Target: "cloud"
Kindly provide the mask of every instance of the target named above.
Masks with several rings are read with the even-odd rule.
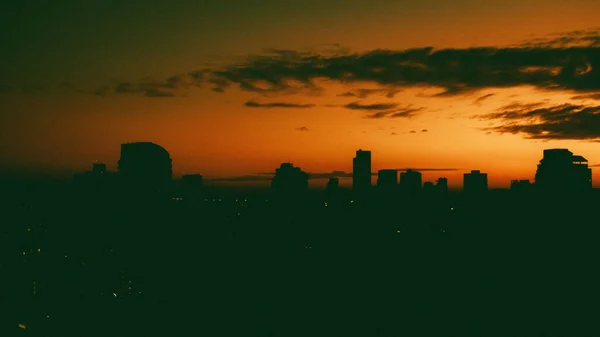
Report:
[[[523,135],[526,139],[540,139],[600,141],[600,106],[593,106],[566,104],[547,106],[541,103],[520,105],[516,102],[500,109],[496,112],[480,116],[480,119],[498,121],[501,125],[484,128],[484,130],[503,134],[507,133]]]
[[[387,110],[395,108],[399,105],[395,103],[386,103],[366,104],[362,104],[358,102],[353,102],[345,105],[343,106],[347,109],[356,110],[369,110],[367,111],[376,110]]]
[[[393,114],[390,115],[391,118],[402,118],[404,117],[409,118],[415,116],[417,112],[421,111],[425,109],[424,107],[417,108],[413,108],[409,107],[393,111]]]
[[[531,39],[519,45],[523,47],[540,48],[562,48],[579,46],[588,47],[600,47],[600,29],[589,29],[587,30],[580,30],[551,34],[548,36]]]
[[[297,104],[280,102],[268,103],[260,103],[253,101],[247,101],[244,105],[244,106],[254,108],[312,108],[316,106],[315,104]]]
[[[480,105],[482,101],[483,101],[495,95],[494,93],[490,93],[479,97],[472,103],[475,105]]]
[[[381,111],[379,112],[365,116],[365,118],[376,119],[378,119],[388,117],[391,112],[392,111]]]
[[[425,133],[429,131],[427,129],[423,129],[422,128],[421,132]]]
[[[369,96],[377,94],[384,94],[388,98],[393,98],[401,90],[387,89],[355,89],[340,94],[337,96],[342,97],[355,97],[363,99]]]
[[[410,133],[416,133],[416,131],[415,130],[411,130]]]
[[[289,89],[292,83],[300,83],[305,87],[316,87],[315,81],[319,79],[332,80],[342,83],[371,83],[387,88],[399,88],[417,86],[438,87],[444,91],[436,96],[455,96],[487,88],[505,88],[526,85],[549,90],[600,91],[600,46],[595,42],[599,35],[587,31],[586,35],[567,33],[561,37],[550,37],[550,39],[565,38],[570,41],[581,40],[591,42],[586,45],[566,48],[554,45],[551,41],[542,45],[526,43],[510,47],[485,47],[437,50],[432,47],[402,50],[377,50],[333,55],[289,50],[273,52],[251,57],[244,61],[213,70],[209,81],[224,89],[236,85],[243,90],[259,92],[284,92]],[[360,93],[352,92],[357,98]]]
[[[207,84],[217,93],[233,88],[265,95],[277,94],[292,94],[304,91],[317,92],[323,89],[316,83],[323,80],[347,84],[362,84],[377,85],[379,89],[359,89],[348,91],[340,96],[363,98],[378,94],[393,97],[398,90],[411,87],[434,87],[443,90],[434,97],[456,96],[473,93],[488,88],[506,88],[522,86],[532,86],[538,89],[570,91],[580,94],[600,93],[600,30],[581,30],[550,35],[526,41],[516,45],[503,47],[497,46],[484,47],[435,49],[427,46],[419,48],[399,50],[378,49],[361,52],[351,52],[336,45],[329,46],[330,51],[320,48],[309,51],[281,49],[269,49],[258,55],[251,55],[242,60],[192,71],[159,81],[144,80],[137,84],[116,88],[114,84],[96,90],[95,94],[124,93],[152,96],[152,89],[177,95],[182,90]],[[481,96],[479,102],[492,96]],[[372,110],[389,110],[372,107]]]
[[[414,117],[417,113],[426,109],[427,108],[421,107],[417,108],[413,108],[412,105],[408,105],[408,106],[392,110],[385,111],[381,111],[365,116],[365,118],[378,119],[387,117],[392,118],[409,118]],[[366,110],[371,110],[369,109],[363,109]]]
[[[600,100],[600,93],[594,93],[592,94],[580,95],[571,97],[571,99],[578,100]]]
[[[295,128],[296,131],[306,132],[311,130],[309,128],[305,126],[303,126]]]

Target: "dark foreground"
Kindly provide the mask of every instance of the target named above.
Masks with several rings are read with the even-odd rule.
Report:
[[[1,278],[2,336],[460,336],[600,336],[599,280],[598,201],[591,197],[541,198],[494,195],[472,199],[371,200],[368,204],[343,199],[312,199],[307,203],[280,204],[261,196],[208,197],[192,204],[180,199],[161,202],[85,197],[51,193],[32,201],[6,200],[1,240]]]

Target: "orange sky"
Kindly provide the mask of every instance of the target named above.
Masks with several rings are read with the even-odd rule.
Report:
[[[121,30],[95,34],[86,39],[70,29],[91,30],[82,19],[64,22],[44,34],[43,23],[36,27],[15,26],[16,32],[5,34],[13,44],[7,58],[16,62],[13,68],[4,63],[0,69],[8,76],[5,86],[38,85],[46,88],[33,92],[0,91],[0,143],[2,167],[75,171],[87,169],[94,160],[106,162],[110,170],[116,168],[120,143],[134,141],[152,141],[163,146],[172,154],[175,175],[200,172],[207,178],[231,177],[272,171],[282,162],[289,160],[307,172],[351,171],[353,153],[360,148],[373,151],[373,170],[402,167],[455,168],[459,171],[424,172],[425,181],[446,175],[452,187],[461,186],[464,170],[476,169],[488,172],[491,187],[508,187],[511,179],[532,179],[544,148],[564,147],[584,156],[593,164],[600,164],[600,145],[596,142],[576,140],[530,140],[519,134],[488,133],[482,129],[499,123],[472,117],[492,113],[511,103],[540,103],[557,106],[565,103],[593,105],[593,100],[571,99],[577,94],[572,90],[542,90],[526,84],[502,88],[490,87],[450,97],[429,97],[441,89],[423,85],[399,88],[400,92],[390,98],[381,93],[362,98],[338,96],[352,89],[383,88],[370,80],[345,83],[329,79],[317,80],[323,89],[320,93],[277,94],[267,96],[233,87],[222,93],[211,91],[210,85],[179,91],[177,97],[146,97],[136,94],[92,95],[91,91],[113,81],[137,82],[149,77],[159,80],[215,64],[222,67],[271,47],[295,50],[323,50],[325,43],[338,43],[352,51],[363,52],[381,48],[399,50],[432,46],[436,48],[467,48],[473,46],[503,47],[550,34],[595,27],[600,6],[597,1],[490,1],[485,3],[465,0],[451,6],[435,1],[428,6],[414,2],[375,1],[371,4],[355,1],[348,2],[350,9],[340,10],[341,2],[324,1],[320,12],[317,2],[286,9],[247,3],[244,12],[228,11],[216,5],[212,8],[194,8],[204,20],[193,21],[194,16],[174,9],[164,13],[164,23],[158,13],[143,12],[138,26],[115,22]],[[367,119],[367,111],[346,109],[343,105],[353,102],[363,104],[397,104],[399,108],[422,108],[414,117]],[[91,1],[89,7],[76,7],[102,28],[103,18],[99,13],[113,13],[99,1]],[[262,103],[315,104],[312,108],[255,108],[243,106],[248,101]],[[49,44],[30,45],[43,39],[58,40],[55,50]],[[74,87],[55,88],[62,81],[74,82]],[[126,20],[131,17],[122,13],[118,20]],[[57,17],[44,18],[51,23]],[[35,15],[25,11],[20,15]],[[477,98],[492,95],[477,102]]]

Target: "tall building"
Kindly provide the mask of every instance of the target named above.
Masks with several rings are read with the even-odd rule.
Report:
[[[447,178],[443,177],[437,179],[435,186],[437,192],[443,195],[446,195],[448,191],[448,182]]]
[[[123,183],[140,191],[145,191],[166,192],[170,187],[172,179],[172,161],[168,152],[162,147],[156,144],[149,142],[136,142],[136,143],[121,144],[121,154],[118,163],[118,173]]]
[[[360,149],[356,152],[356,156],[353,160],[353,189],[355,193],[361,194],[366,193],[370,190],[371,186],[371,151],[364,151]]]
[[[385,169],[378,171],[377,188],[380,192],[388,193],[396,191],[398,184],[398,174],[397,170]]]
[[[294,167],[294,165],[290,163],[283,163],[276,171],[271,183],[271,191],[275,197],[295,197],[304,195],[308,189],[308,181],[309,175],[298,167]]]
[[[409,169],[407,171],[400,173],[400,178],[399,187],[401,192],[405,195],[413,196],[417,194],[421,191],[422,185],[422,175],[420,172]]]
[[[567,149],[546,149],[543,153],[543,157],[538,165],[535,178],[535,183],[536,189],[542,190],[548,192],[592,190],[592,179],[591,168],[588,167],[587,159],[579,155],[575,155]]]
[[[480,195],[488,191],[488,178],[487,173],[483,173],[479,170],[473,170],[469,173],[465,173],[463,183],[463,190],[465,194],[472,195]]]

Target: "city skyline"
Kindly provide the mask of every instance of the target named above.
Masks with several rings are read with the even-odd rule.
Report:
[[[300,176],[301,185],[306,184],[305,188],[316,188],[329,190],[333,187],[350,187],[356,196],[366,196],[372,188],[388,193],[419,193],[434,188],[444,190],[459,188],[469,195],[478,195],[488,190],[497,188],[488,184],[488,174],[479,170],[467,170],[447,168],[395,168],[373,169],[372,164],[372,151],[360,149],[355,152],[352,172],[335,171],[323,173],[314,173],[306,172],[289,161],[280,164],[279,168],[269,172],[261,172],[246,176],[208,179],[198,172],[184,174],[178,177],[172,175],[173,162],[168,151],[158,144],[150,142],[121,143],[121,153],[116,174],[144,188],[154,186],[164,188],[175,180],[179,180],[187,185],[191,183],[198,188],[203,185],[203,181],[208,181],[210,185],[221,182],[228,183],[249,183],[254,186],[273,187],[276,180],[279,187],[283,178],[278,172],[284,172],[283,176]],[[565,191],[572,189],[577,190],[587,190],[593,188],[592,168],[585,157],[564,148],[543,149],[543,156],[537,165],[534,179],[511,179],[509,189],[522,190],[532,186],[548,191],[554,190]],[[461,183],[449,184],[446,176],[438,176],[433,179],[423,179],[423,171],[432,174],[454,171],[463,172]],[[75,175],[76,180],[86,175],[100,176],[109,173],[106,163],[93,162],[91,171],[80,172]],[[312,180],[320,183],[308,184]]]
[[[361,1],[278,4],[228,0],[215,4],[184,3],[175,7],[167,2],[67,1],[48,7],[42,1],[8,3],[2,9],[9,19],[0,21],[1,39],[7,43],[2,54],[0,92],[3,113],[0,117],[1,172],[52,172],[66,176],[86,169],[95,159],[107,163],[109,170],[115,170],[120,143],[149,140],[163,145],[176,160],[172,169],[175,176],[199,172],[209,179],[241,178],[275,168],[287,160],[310,172],[353,171],[348,157],[359,147],[373,150],[373,169],[402,168],[457,168],[444,174],[453,188],[460,186],[462,174],[473,169],[488,173],[490,187],[508,187],[513,179],[534,179],[539,153],[548,148],[566,148],[585,155],[591,165],[600,164],[598,117],[600,51],[596,15],[600,5],[592,1],[490,1],[483,4],[462,0],[449,3],[435,0],[421,2]],[[434,181],[438,174],[423,172],[423,181]]]

